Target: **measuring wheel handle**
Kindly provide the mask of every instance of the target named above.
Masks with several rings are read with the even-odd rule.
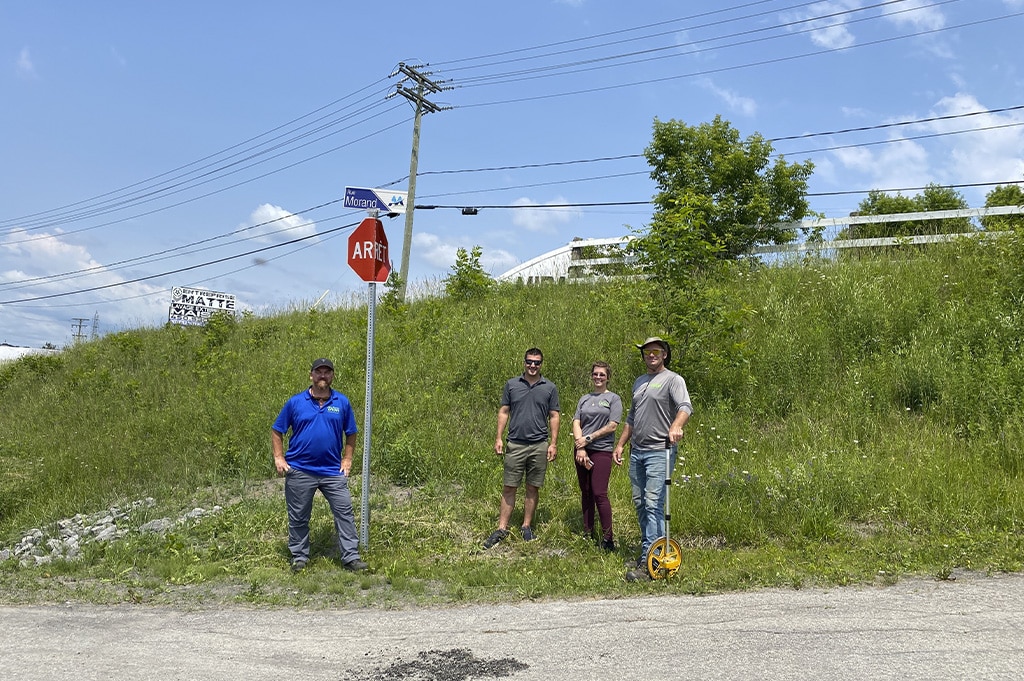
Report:
[[[648,551],[647,560],[647,570],[652,579],[664,579],[674,574],[678,569],[681,563],[681,549],[678,543],[670,538],[670,525],[671,457],[673,450],[673,443],[666,437],[665,462],[664,512],[664,520],[665,536],[660,538],[653,543]]]

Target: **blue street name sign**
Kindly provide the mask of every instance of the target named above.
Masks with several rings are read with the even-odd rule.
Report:
[[[405,213],[408,193],[383,189],[376,189],[356,187],[345,187],[344,206],[350,208],[355,208],[363,210],[376,210],[382,213]]]

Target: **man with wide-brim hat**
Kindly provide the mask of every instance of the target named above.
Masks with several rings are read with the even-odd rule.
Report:
[[[661,337],[650,337],[637,346],[648,371],[636,379],[633,385],[631,405],[624,428],[613,453],[613,459],[617,464],[623,462],[623,451],[626,443],[630,443],[629,470],[633,502],[636,509],[641,536],[641,549],[636,568],[626,573],[627,581],[650,580],[646,567],[646,556],[653,542],[665,534],[664,519],[664,502],[665,482],[675,464],[677,443],[682,439],[683,429],[693,410],[685,379],[667,367],[671,354],[670,343]],[[672,452],[667,463],[665,451],[670,445]]]

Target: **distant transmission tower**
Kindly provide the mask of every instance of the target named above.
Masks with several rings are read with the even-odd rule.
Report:
[[[86,318],[72,318],[72,338],[75,343],[81,342],[85,336],[83,329],[84,329],[85,323],[89,320]]]
[[[98,338],[99,334],[99,315],[97,310],[93,316],[92,325],[90,336],[90,340],[94,340]]]

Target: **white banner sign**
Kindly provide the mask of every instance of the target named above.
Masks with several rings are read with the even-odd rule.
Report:
[[[169,311],[168,322],[180,325],[204,325],[212,314],[216,312],[225,312],[234,315],[236,310],[236,300],[234,295],[224,293],[184,287],[173,287],[172,292],[172,299]]]

